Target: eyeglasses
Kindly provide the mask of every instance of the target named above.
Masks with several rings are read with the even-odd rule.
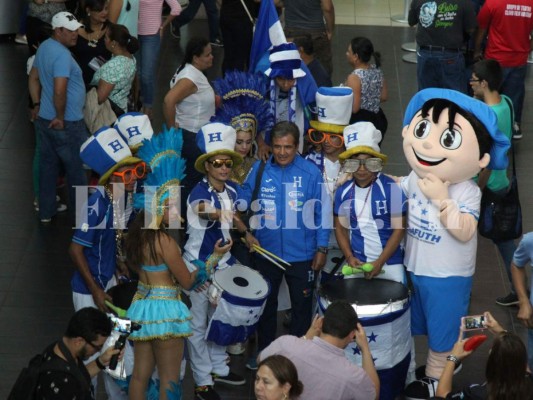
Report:
[[[232,168],[234,163],[232,159],[217,159],[210,161],[206,161],[210,164],[215,168],[218,169],[222,167],[224,165],[228,168]]]
[[[471,83],[477,82],[481,82],[483,80],[481,79],[476,79],[472,78],[468,81]]]
[[[96,352],[100,352],[102,350],[103,346],[103,344],[99,345],[96,345],[90,341],[84,338],[83,338],[86,342],[88,344],[96,350]]]
[[[124,184],[130,184],[133,180],[135,176],[136,179],[140,179],[144,177],[146,173],[146,163],[142,162],[133,167],[124,170],[120,172],[113,172],[113,176],[120,176]]]
[[[337,148],[341,148],[344,144],[344,140],[342,136],[337,134],[333,134],[319,131],[314,129],[308,129],[308,137],[311,142],[315,144],[319,144],[326,141],[333,147]]]
[[[347,173],[353,173],[358,171],[361,165],[364,165],[366,169],[370,172],[378,172],[382,170],[383,162],[380,158],[370,158],[366,159],[347,159],[344,163],[343,167],[343,171]]]

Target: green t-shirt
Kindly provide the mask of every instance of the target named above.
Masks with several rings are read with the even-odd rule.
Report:
[[[499,104],[489,106],[493,109],[497,116],[498,126],[499,130],[503,132],[511,141],[512,139],[512,124],[513,122],[511,118],[512,113],[509,107],[509,103],[512,107],[512,101],[505,95],[501,95],[501,100]],[[507,176],[507,170],[493,170],[487,182],[487,187],[492,191],[497,191],[509,187],[509,180]],[[507,101],[504,99],[507,98]]]

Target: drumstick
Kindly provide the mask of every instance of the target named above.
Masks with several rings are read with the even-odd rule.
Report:
[[[261,247],[255,244],[253,244],[253,248],[258,251],[262,252],[269,255],[271,257],[289,266],[291,266],[291,264],[276,255]]]
[[[287,265],[288,266],[292,266],[291,264],[265,249],[260,246],[259,246],[254,243],[252,246],[253,249],[260,254],[271,260],[275,259]],[[242,243],[246,243],[246,240],[243,238],[241,238]]]
[[[275,265],[284,271],[287,269],[280,264],[276,262],[276,261],[266,254],[258,251],[258,253],[269,261],[273,264]]]

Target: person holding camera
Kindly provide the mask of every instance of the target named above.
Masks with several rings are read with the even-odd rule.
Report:
[[[455,369],[461,362],[473,352],[475,348],[469,351],[465,349],[465,343],[469,340],[463,338],[463,331],[448,357],[447,362],[440,378],[436,394],[436,398],[470,400],[493,399],[504,400],[531,399],[533,395],[533,382],[528,372],[526,348],[520,338],[515,334],[504,330],[489,312],[484,312],[484,326],[496,336],[490,351],[485,370],[486,382],[482,384],[471,384],[457,391],[452,391],[452,382]]]
[[[48,346],[43,355],[45,362],[37,384],[35,399],[41,400],[54,398],[67,399],[83,399],[87,400],[96,398],[91,383],[91,379],[108,366],[113,356],[117,354],[122,357],[121,351],[111,346],[91,362],[84,364],[85,360],[100,352],[107,338],[111,334],[112,324],[106,314],[96,308],[86,307],[76,312],[71,318],[62,339]]]
[[[349,303],[343,300],[333,302],[328,306],[323,317],[315,317],[307,333],[301,338],[289,335],[280,336],[259,354],[259,362],[272,355],[281,354],[290,359],[297,368],[299,378],[305,387],[301,398],[308,400],[367,400],[379,398],[380,383],[369,347],[367,337],[354,309]],[[356,342],[362,357],[362,368],[350,362],[344,355],[344,350],[352,341]],[[321,379],[316,378],[321,375]]]

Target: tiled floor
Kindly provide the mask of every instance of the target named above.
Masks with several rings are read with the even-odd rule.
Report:
[[[33,198],[31,174],[34,140],[32,125],[28,122],[25,65],[27,49],[4,40],[0,45],[0,181],[1,194],[0,199],[0,371],[0,398],[5,398],[18,373],[32,355],[60,336],[72,311],[72,305],[69,282],[73,267],[66,253],[72,232],[65,217],[59,217],[50,227],[40,227],[32,205]],[[389,130],[382,149],[391,159],[385,170],[395,175],[406,174],[408,170],[401,148],[401,123],[403,111],[416,88],[416,65],[401,62],[401,44],[414,38],[414,30],[401,26],[391,26],[390,15],[403,13],[403,2],[396,0],[391,2],[380,0],[335,1],[338,25],[334,39],[334,83],[341,83],[350,70],[345,60],[344,53],[350,39],[355,36],[368,36],[383,56],[383,67],[389,86],[389,100],[383,107],[389,119]],[[516,322],[516,308],[503,308],[494,304],[495,297],[506,294],[508,287],[499,256],[494,245],[481,237],[479,241],[477,272],[475,276],[471,307],[472,314],[490,310],[502,324],[524,336],[526,331]],[[529,165],[528,158],[533,146],[532,115],[525,111],[523,125],[525,136],[516,146],[518,157],[518,171],[524,215],[524,231],[533,230],[532,192],[533,167]],[[190,34],[205,34],[206,26],[204,21],[194,21],[187,29],[183,29],[184,37],[179,41],[167,35],[163,43],[156,98],[161,100],[168,87],[169,80],[181,60],[185,43]],[[244,369],[245,357],[232,357],[233,370],[245,374],[248,384],[239,388],[219,388],[224,399],[253,399],[253,374]],[[465,362],[464,370],[456,379],[456,384],[482,381],[484,363],[488,349],[486,345]],[[218,76],[223,49],[215,49],[216,66],[207,72],[210,80]],[[532,109],[532,79],[529,70],[525,110]],[[192,380],[188,371],[184,399],[192,399]],[[161,107],[155,109],[155,129],[162,125]],[[417,340],[417,352],[424,353],[424,340]]]

